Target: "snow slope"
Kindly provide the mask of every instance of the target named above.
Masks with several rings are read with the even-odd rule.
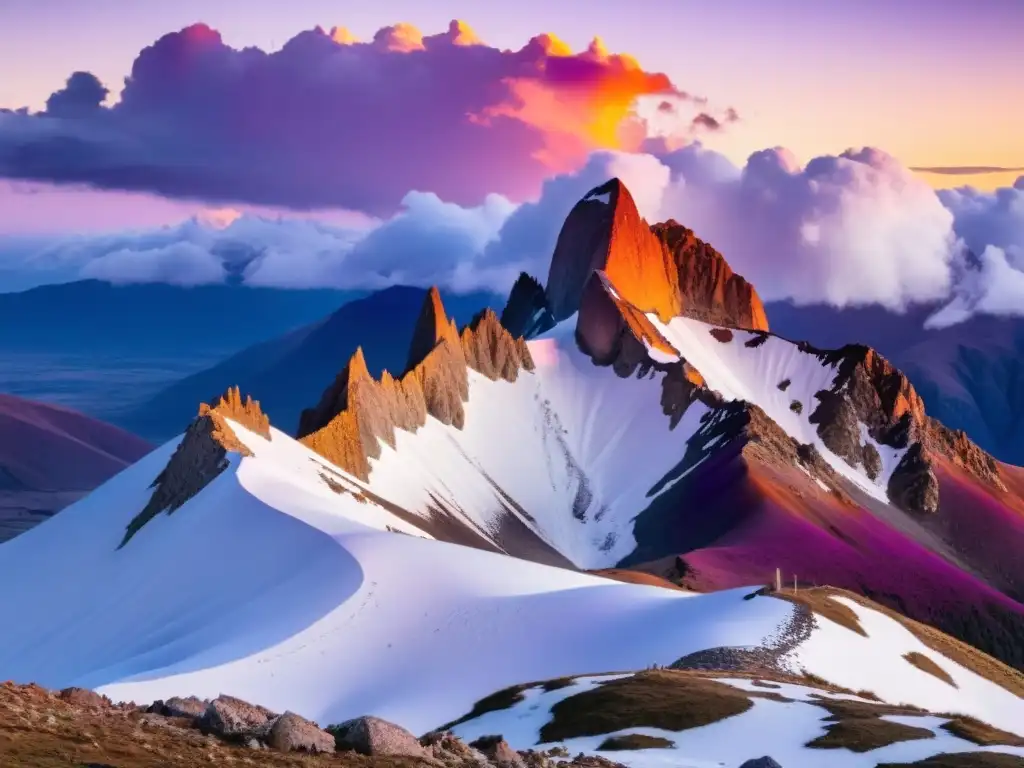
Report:
[[[911,763],[941,753],[992,751],[1024,756],[1024,749],[1003,746],[983,748],[939,728],[948,718],[932,716],[890,716],[885,719],[933,731],[934,738],[900,742],[861,754],[845,749],[823,750],[804,746],[826,732],[824,720],[831,713],[815,704],[811,694],[870,702],[855,696],[828,694],[803,686],[783,684],[771,691],[794,701],[788,703],[756,698],[750,710],[705,726],[675,732],[652,727],[635,727],[548,744],[540,744],[540,731],[552,718],[551,709],[558,703],[623,675],[578,678],[572,685],[549,692],[538,686],[524,691],[523,700],[508,709],[490,712],[455,727],[455,733],[468,742],[489,734],[502,734],[514,749],[547,749],[561,743],[573,755],[580,753],[602,755],[633,768],[714,768],[740,765],[748,759],[769,755],[788,768],[873,768],[880,763]],[[673,741],[673,748],[602,752],[598,748],[607,737],[626,734],[641,734]],[[745,690],[765,692],[747,680],[722,678],[718,681]]]
[[[229,468],[175,512],[156,516],[119,550],[125,527],[147,502],[151,483],[173,452],[174,442],[162,447],[56,517],[0,548],[0,581],[20,586],[0,592],[0,679],[95,688],[116,700],[148,701],[187,693],[209,698],[225,692],[281,711],[290,709],[324,724],[371,713],[421,732],[466,713],[477,700],[501,688],[527,681],[666,665],[694,651],[723,646],[760,647],[781,634],[792,617],[791,604],[769,598],[743,599],[748,589],[701,595],[619,582],[433,540],[382,505],[357,497],[366,487],[277,430],[269,440],[229,423],[254,456],[231,455]],[[826,624],[794,651],[794,663],[817,675],[857,689],[871,687],[895,702],[923,703],[979,715],[1006,729],[1024,722],[1024,705],[940,657],[935,660],[961,683],[954,700],[899,657],[908,647],[935,656],[890,627],[877,627],[869,611],[861,617],[872,638],[866,640]]]
[[[610,368],[597,367],[578,348],[574,338],[575,316],[528,345],[537,367],[534,372],[521,372],[516,382],[492,381],[472,370],[464,429],[460,430],[432,419],[415,433],[397,432],[395,449],[382,444],[382,457],[371,462],[370,489],[407,509],[424,515],[434,497],[443,501],[473,527],[495,539],[502,514],[514,514],[575,565],[587,569],[612,567],[636,548],[632,519],[651,503],[646,493],[682,459],[689,440],[707,409],[696,402],[673,430],[661,407],[661,377],[620,379]],[[513,506],[502,502],[504,493],[533,519],[524,518]]]
[[[331,490],[318,476],[322,461],[278,431],[269,442],[232,424],[254,457],[232,457],[232,466],[173,514],[156,516],[121,550],[116,549],[127,524],[149,498],[149,485],[175,447],[169,443],[52,520],[0,548],[0,580],[32,586],[0,592],[0,678],[46,685],[94,687],[116,699],[147,701],[182,693],[210,697],[226,692],[282,711],[288,708],[325,723],[372,712],[420,732],[461,714],[493,690],[528,679],[665,664],[705,646],[758,644],[787,618],[789,607],[773,601],[743,601],[741,590],[701,596],[618,582],[386,530],[386,526],[416,532],[384,510]]]
[[[729,329],[724,333],[712,334],[719,328],[684,316],[663,324],[655,314],[647,314],[648,318],[678,353],[703,375],[708,386],[729,400],[744,400],[758,405],[788,434],[802,444],[813,444],[836,471],[879,500],[888,502],[886,489],[890,477],[906,450],[880,445],[868,435],[866,426],[861,424],[862,439],[876,448],[882,461],[882,470],[873,481],[860,465],[853,467],[826,447],[809,420],[819,402],[814,394],[822,390],[831,389],[838,373],[837,369],[823,362],[817,355],[786,339],[756,332]],[[665,362],[674,359],[654,348],[648,348],[652,358]],[[793,403],[800,403],[800,413],[791,408]]]

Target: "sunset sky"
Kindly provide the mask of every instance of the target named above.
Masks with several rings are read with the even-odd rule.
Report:
[[[221,280],[224,271],[211,220],[254,253],[246,279],[264,284],[302,285],[445,281],[467,287],[486,273],[500,289],[513,268],[547,256],[558,224],[581,193],[613,172],[627,179],[649,216],[680,216],[754,276],[794,278],[773,293],[805,301],[905,303],[950,295],[963,245],[989,255],[981,286],[1020,286],[991,306],[1024,306],[1024,7],[1020,0],[771,0],[521,0],[511,1],[177,0],[167,3],[108,0],[4,0],[0,5],[0,275],[32,271],[34,281],[84,276]],[[308,228],[252,226],[250,217],[306,222]],[[152,235],[153,228],[178,225],[199,214],[199,227]],[[175,270],[184,251],[196,272],[182,277]]]
[[[5,0],[0,11],[0,106],[40,108],[73,70],[89,70],[116,92],[139,50],[167,32],[200,20],[219,30],[229,45],[274,49],[303,28],[343,26],[364,40],[382,26],[406,20],[428,33],[443,29],[451,18],[465,19],[490,45],[514,49],[539,32],[552,32],[578,51],[600,34],[610,50],[634,54],[647,71],[665,71],[680,87],[736,107],[744,117],[742,125],[712,143],[738,162],[755,149],[782,143],[804,158],[863,145],[881,146],[911,166],[1024,166],[1024,85],[1024,4],[1015,0],[864,0],[856,3],[797,0],[722,0],[712,3],[687,0],[640,0],[628,3],[609,0],[518,0],[514,2],[389,0],[374,3],[316,0],[283,3],[272,0],[178,0],[172,3],[141,3],[119,0]],[[1008,181],[1009,173],[970,181],[991,186]]]

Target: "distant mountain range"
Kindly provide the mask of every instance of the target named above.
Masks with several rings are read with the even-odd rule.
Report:
[[[152,357],[195,355],[203,359],[213,354],[225,355],[322,318],[347,301],[362,296],[366,292],[333,290],[291,290],[225,285],[182,287],[163,284],[113,285],[96,279],[44,286],[17,293],[0,293],[0,351],[24,350],[55,353],[93,347],[107,353],[125,353],[139,356],[140,350]]]

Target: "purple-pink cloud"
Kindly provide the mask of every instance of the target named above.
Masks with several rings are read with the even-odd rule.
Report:
[[[480,204],[490,192],[521,200],[537,193],[544,178],[581,167],[590,151],[605,148],[637,149],[645,138],[645,121],[635,113],[636,100],[646,98],[692,104],[700,118],[686,117],[686,130],[719,126],[702,100],[680,91],[664,74],[647,72],[630,56],[609,53],[597,39],[586,52],[574,53],[553,36],[538,35],[517,52],[483,45],[466,25],[454,21],[446,33],[425,37],[408,24],[381,29],[371,42],[357,43],[343,29],[302,31],[273,54],[256,48],[235,49],[225,44],[217,31],[200,24],[163,36],[137,56],[118,104],[102,106],[107,89],[90,73],[75,73],[39,115],[0,113],[0,176],[156,193],[176,197],[234,201],[296,208],[335,207],[391,214],[410,190],[423,190],[462,205]]]

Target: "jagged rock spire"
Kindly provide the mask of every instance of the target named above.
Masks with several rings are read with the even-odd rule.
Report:
[[[643,313],[656,313],[663,322],[681,314],[718,324],[755,330],[768,330],[768,324],[762,303],[753,286],[732,271],[723,256],[685,227],[672,220],[651,227],[640,215],[629,191],[617,177],[592,190],[579,201],[569,214],[560,233],[549,271],[546,292],[554,319],[559,322],[578,310],[585,286],[594,270],[604,271],[619,297]]]
[[[303,443],[337,465],[364,480],[369,478],[370,460],[380,456],[380,442],[395,446],[395,430],[415,431],[426,422],[428,415],[446,424],[461,429],[465,421],[464,404],[469,396],[469,367],[493,379],[514,380],[520,370],[533,370],[533,362],[523,339],[514,339],[501,325],[493,311],[482,312],[460,335],[454,323],[448,318],[437,290],[431,288],[426,298],[410,345],[408,370],[397,379],[385,371],[378,382],[368,372],[362,350],[358,349],[346,366],[324,393],[318,405],[302,413],[298,436]]]
[[[457,340],[459,333],[454,322],[447,317],[438,289],[432,286],[426,296],[413,335],[409,351],[406,371],[410,371],[422,362],[444,339]]]
[[[545,290],[538,280],[526,272],[522,272],[516,280],[500,318],[501,324],[515,337],[532,338],[553,327],[555,323]]]

